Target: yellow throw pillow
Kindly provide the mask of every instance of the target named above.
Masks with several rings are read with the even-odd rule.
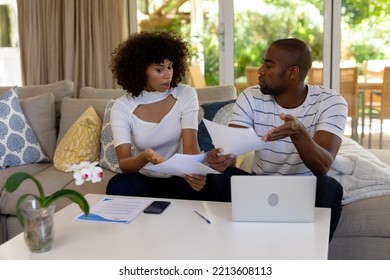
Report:
[[[101,120],[92,106],[90,106],[68,130],[58,145],[54,155],[54,166],[59,170],[65,172],[66,168],[65,164],[78,164],[83,161],[95,162],[99,160],[100,144],[100,136],[102,124]]]

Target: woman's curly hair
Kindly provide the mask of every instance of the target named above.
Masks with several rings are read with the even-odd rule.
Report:
[[[112,53],[112,58],[110,68],[119,85],[134,97],[139,96],[144,89],[147,83],[146,72],[148,66],[152,64],[158,64],[167,59],[173,62],[173,75],[171,83],[171,88],[177,86],[182,80],[188,69],[188,64],[189,50],[186,42],[183,41],[180,36],[172,31],[162,31],[160,32],[144,32],[132,34],[129,38],[118,46]]]

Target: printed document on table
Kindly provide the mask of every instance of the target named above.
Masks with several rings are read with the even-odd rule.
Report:
[[[181,154],[176,154],[167,160],[159,164],[145,166],[144,169],[151,171],[173,175],[182,177],[186,174],[198,174],[202,175],[211,174],[221,174],[217,171],[202,162],[205,162],[206,154],[202,154],[195,155]]]
[[[152,202],[149,200],[129,198],[119,198],[105,197],[91,207],[89,215],[87,217],[84,213],[73,218],[78,221],[106,222],[113,223],[129,223],[138,216],[138,214],[148,206]]]
[[[223,148],[223,154],[232,154],[241,155],[253,151],[262,149],[266,144],[263,140],[257,136],[253,128],[241,128],[231,127],[213,122],[206,119],[202,119],[209,133],[215,148]]]

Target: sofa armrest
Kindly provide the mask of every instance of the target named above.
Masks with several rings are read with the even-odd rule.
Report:
[[[249,152],[249,153],[242,155],[238,157],[236,166],[239,168],[244,170],[248,172],[251,172],[252,163],[253,163],[254,152]],[[390,166],[390,150],[382,149],[367,149],[370,153],[377,157],[380,161]]]
[[[382,149],[368,149],[369,152],[373,154],[381,161],[387,165],[389,165],[390,167],[390,150]]]
[[[231,85],[223,85],[221,86],[211,86],[203,88],[195,88],[196,91],[198,95],[199,104],[208,103],[219,101],[225,101],[235,99],[237,98],[237,91],[235,87]]]

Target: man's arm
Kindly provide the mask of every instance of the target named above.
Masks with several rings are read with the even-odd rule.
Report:
[[[263,137],[263,141],[273,141],[287,137],[290,137],[304,163],[315,175],[326,174],[329,170],[336,156],[343,140],[337,136],[327,131],[317,131],[315,134],[314,139],[311,138],[303,124],[294,117],[290,115],[280,114],[285,123],[277,128],[271,130],[268,134]]]

